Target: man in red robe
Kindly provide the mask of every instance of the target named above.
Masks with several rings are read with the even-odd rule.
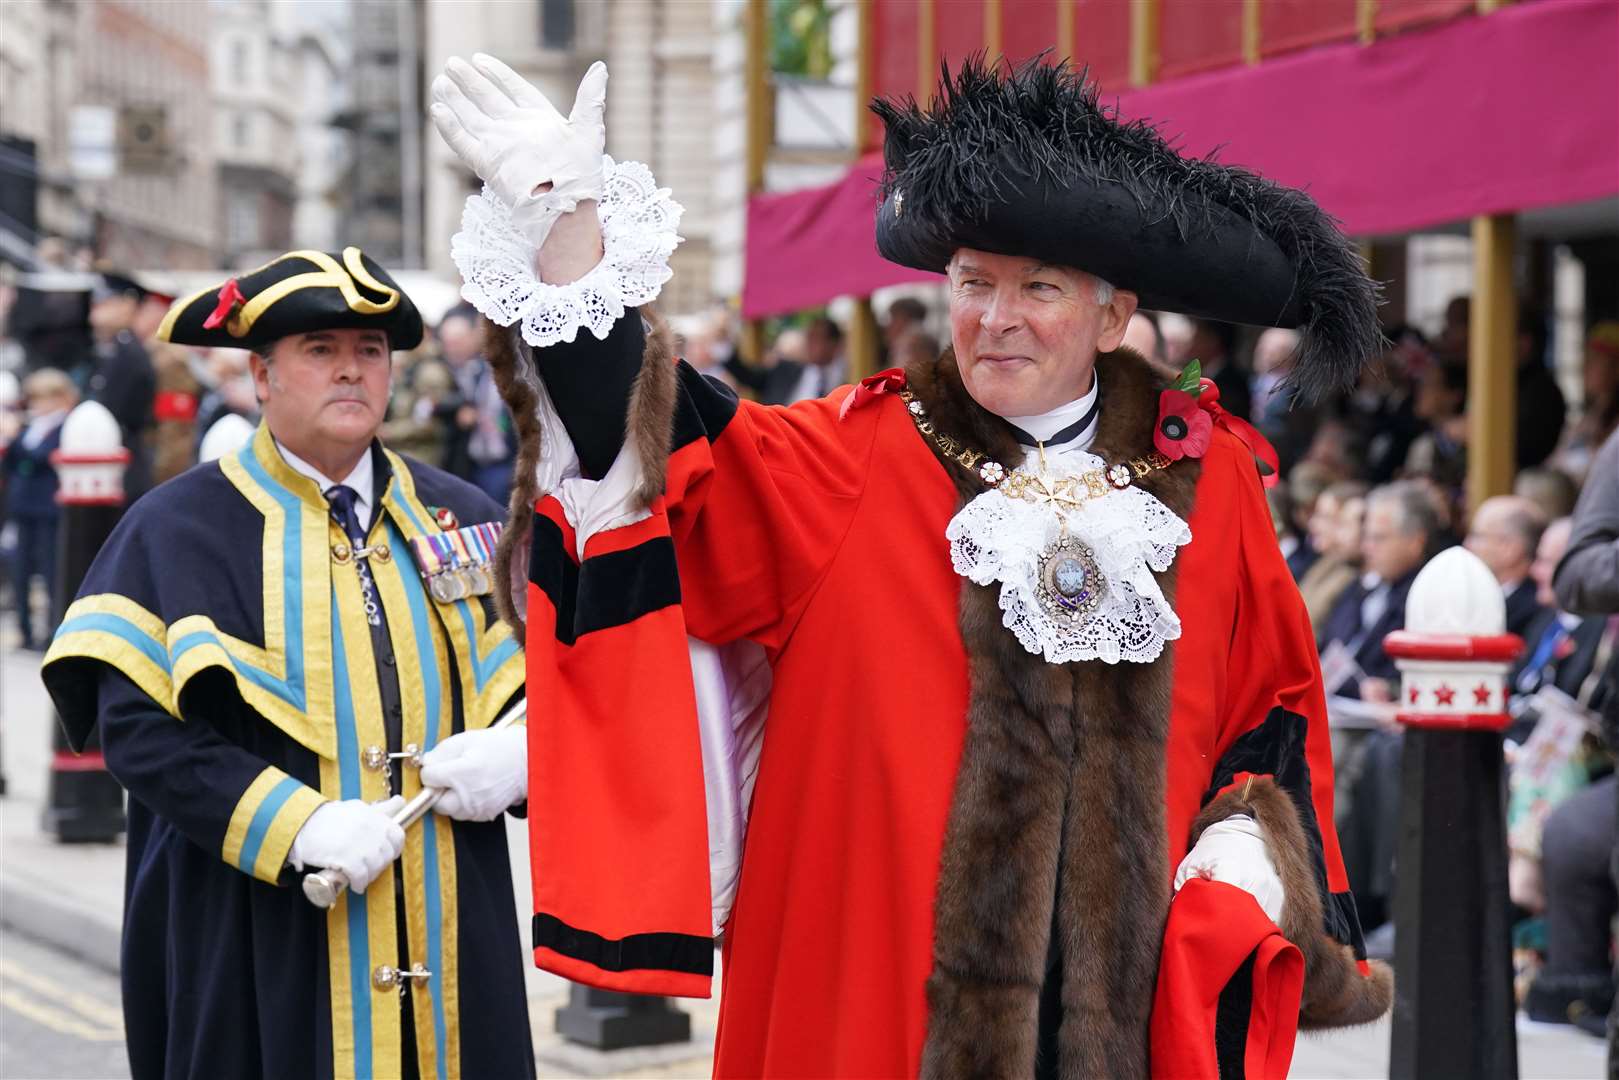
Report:
[[[434,122],[488,187],[470,201],[454,250],[470,299],[495,322],[490,357],[520,431],[519,485],[501,557],[511,620],[527,627],[536,962],[571,978],[632,991],[708,994],[714,935],[724,932],[724,984],[716,1076],[1285,1076],[1296,1027],[1368,1022],[1389,1007],[1389,972],[1367,966],[1332,824],[1332,773],[1323,694],[1307,615],[1277,546],[1261,488],[1275,455],[1191,367],[1170,384],[1119,343],[1137,304],[1229,321],[1300,327],[1299,387],[1346,386],[1376,346],[1375,293],[1348,241],[1307,197],[1231,167],[1179,158],[1150,127],[1119,122],[1066,66],[963,67],[930,110],[879,101],[888,136],[876,238],[885,257],[949,275],[951,350],[788,409],[755,406],[680,363],[648,304],[665,279],[679,211],[641,166],[602,157],[605,67],[592,68],[567,119],[497,59],[452,60],[434,87]]]

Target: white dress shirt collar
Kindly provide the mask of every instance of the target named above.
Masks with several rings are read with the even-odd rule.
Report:
[[[1099,380],[1093,375],[1090,387],[1086,394],[1045,413],[1029,416],[1004,417],[1010,424],[1038,440],[1049,439],[1083,418],[1097,402],[1099,391]],[[1099,413],[1076,437],[1063,443],[1046,447],[1047,458],[1088,450],[1095,437],[1099,422]],[[1026,453],[1026,462],[1036,464],[1040,457],[1038,448],[1029,448]]]
[[[275,440],[276,447],[287,464],[295,471],[316,483],[323,495],[335,485],[344,484],[356,492],[356,515],[362,526],[369,526],[374,498],[375,479],[372,455],[369,448],[346,477],[340,480],[335,480],[326,476],[317,468],[288,450],[279,440]]]

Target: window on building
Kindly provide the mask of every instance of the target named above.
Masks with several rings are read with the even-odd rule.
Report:
[[[244,150],[248,148],[251,137],[251,118],[246,112],[236,112],[232,118],[232,146],[238,150]]]
[[[575,0],[540,0],[540,17],[541,44],[545,49],[566,50],[573,48],[575,34]]]
[[[249,74],[249,48],[247,40],[239,38],[232,42],[231,55],[231,76],[238,80],[245,80]]]
[[[226,240],[227,246],[237,251],[251,250],[260,247],[260,218],[257,200],[252,193],[238,192],[232,194],[227,205]]]

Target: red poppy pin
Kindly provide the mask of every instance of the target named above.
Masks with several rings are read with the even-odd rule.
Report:
[[[1170,388],[1161,392],[1154,441],[1156,449],[1172,461],[1186,457],[1201,458],[1210,446],[1213,423],[1210,413],[1200,406],[1198,399],[1205,389],[1198,360],[1193,359],[1185,367]]]
[[[458,526],[458,521],[455,514],[448,507],[440,507],[433,511],[434,520],[442,530],[449,531],[455,530]]]

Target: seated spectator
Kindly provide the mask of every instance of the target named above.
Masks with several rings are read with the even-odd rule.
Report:
[[[1402,323],[1387,330],[1388,348],[1373,362],[1363,368],[1356,390],[1343,404],[1344,419],[1355,432],[1364,457],[1365,467],[1364,479],[1377,486],[1393,480],[1404,464],[1413,442],[1425,427],[1415,414],[1415,388],[1421,377],[1436,362],[1419,330]]]
[[[1322,634],[1327,618],[1340,596],[1359,579],[1361,572],[1362,523],[1364,519],[1366,484],[1356,481],[1344,481],[1331,486],[1318,497],[1308,527],[1310,542],[1320,552],[1320,556],[1299,580],[1299,587],[1311,619],[1312,627],[1318,638]]]
[[[1546,907],[1542,857],[1544,829],[1549,815],[1563,802],[1609,768],[1609,759],[1582,711],[1588,708],[1602,685],[1596,663],[1608,621],[1601,617],[1582,617],[1558,610],[1552,584],[1553,572],[1566,550],[1573,521],[1562,517],[1544,530],[1531,571],[1543,610],[1526,637],[1526,651],[1509,680],[1509,709],[1514,720],[1506,732],[1511,764],[1508,807],[1509,885],[1512,902],[1530,912],[1540,914]]]
[[[1284,496],[1285,515],[1279,529],[1279,541],[1289,569],[1296,581],[1300,580],[1323,552],[1316,544],[1310,526],[1318,499],[1337,477],[1330,469],[1317,463],[1305,462],[1290,470],[1284,482],[1269,490]]]
[[[1530,574],[1545,522],[1537,505],[1521,496],[1507,495],[1485,499],[1474,512],[1464,546],[1488,567],[1503,590],[1506,612],[1506,632],[1526,638],[1532,622],[1536,622],[1544,610],[1537,600],[1537,586]]]
[[[54,613],[55,570],[60,512],[56,499],[59,483],[50,455],[59,448],[62,424],[78,400],[78,392],[69,376],[57,369],[44,367],[21,381],[27,419],[19,435],[6,447],[0,462],[0,475],[4,475],[5,519],[17,538],[12,576],[23,649],[42,649],[54,631],[52,627],[43,634],[36,632],[31,602],[31,586],[35,576],[42,578],[46,599],[46,611]]]
[[[1572,514],[1579,493],[1577,483],[1565,472],[1560,469],[1547,466],[1521,470],[1514,481],[1514,494],[1527,498],[1537,505],[1546,521],[1552,521]]]
[[[1427,368],[1419,382],[1413,407],[1415,418],[1427,427],[1413,441],[1405,461],[1404,475],[1408,477],[1427,477],[1447,491],[1458,492],[1464,487],[1467,468],[1467,429],[1466,406],[1469,374],[1464,362],[1442,362]]]
[[[1393,683],[1397,676],[1395,665],[1382,649],[1383,637],[1404,625],[1406,596],[1416,575],[1432,553],[1431,546],[1442,525],[1431,498],[1422,487],[1405,481],[1374,489],[1367,498],[1361,549],[1364,567],[1363,579],[1344,591],[1325,620],[1320,642],[1328,692],[1375,702],[1393,701]],[[1332,666],[1337,679],[1327,673],[1327,654],[1339,649],[1353,664]]]
[[[1587,334],[1582,370],[1582,397],[1579,417],[1565,432],[1564,441],[1555,458],[1561,468],[1577,478],[1584,478],[1596,451],[1619,424],[1619,321],[1607,320],[1595,324]]]
[[[1557,448],[1566,419],[1567,404],[1548,363],[1549,326],[1545,313],[1533,305],[1525,304],[1520,309],[1518,320],[1518,337],[1516,395],[1516,461],[1518,469],[1539,466]]]
[[[1201,366],[1202,375],[1212,380],[1220,392],[1219,404],[1226,411],[1244,419],[1249,419],[1251,403],[1249,373],[1239,365],[1236,353],[1237,329],[1233,324],[1206,319],[1192,319],[1193,330],[1187,359],[1197,359]]]
[[[1250,381],[1252,422],[1267,438],[1277,452],[1282,472],[1285,476],[1308,449],[1318,423],[1320,410],[1316,405],[1302,403],[1284,384],[1296,361],[1301,338],[1297,331],[1284,328],[1270,328],[1261,332],[1253,348],[1253,374]]]
[[[1520,744],[1533,726],[1534,715],[1519,715],[1529,697],[1543,686],[1554,686],[1575,700],[1588,700],[1592,688],[1587,686],[1607,620],[1600,616],[1581,616],[1560,609],[1551,581],[1557,566],[1568,549],[1573,519],[1565,517],[1554,521],[1543,530],[1530,571],[1541,612],[1526,630],[1524,655],[1513,672],[1511,689],[1514,726],[1508,733]]]

